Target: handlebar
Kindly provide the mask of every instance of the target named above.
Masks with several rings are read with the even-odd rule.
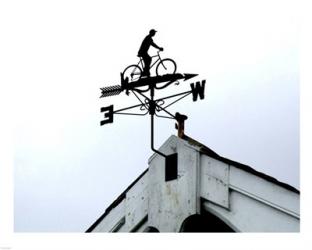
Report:
[[[164,50],[165,49],[160,50],[160,48],[157,52],[157,54],[158,54]]]
[[[159,52],[160,54],[161,50],[158,50],[157,53],[157,55],[150,56],[153,57],[158,57],[156,56],[160,57]]]

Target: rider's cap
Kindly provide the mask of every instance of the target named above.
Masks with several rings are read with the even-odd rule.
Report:
[[[149,33],[151,34],[154,33],[154,35],[157,31],[153,29],[151,29]]]

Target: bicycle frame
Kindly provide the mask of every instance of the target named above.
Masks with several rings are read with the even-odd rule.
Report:
[[[161,58],[159,52],[158,50],[157,55],[151,56],[151,58],[157,57],[159,58],[152,63],[151,62],[150,70],[156,63],[157,65],[157,62],[161,61]],[[140,62],[141,64],[141,68],[143,71],[144,67],[143,59],[144,58],[140,57],[140,61],[138,62],[137,66],[140,67]]]

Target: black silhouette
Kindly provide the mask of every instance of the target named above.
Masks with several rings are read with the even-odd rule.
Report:
[[[178,83],[179,80],[183,80],[185,81],[194,77],[198,75],[196,74],[165,74],[167,75],[163,75],[146,78],[141,78],[135,81],[133,81],[129,85],[129,80],[127,76],[124,80],[123,75],[121,78],[121,88],[117,85],[104,88],[101,88],[102,92],[102,96],[100,97],[104,97],[110,95],[119,95],[118,91],[122,91],[122,90],[126,89],[127,91],[139,88],[140,87],[145,87],[145,89],[138,89],[142,92],[145,92],[149,90],[150,90],[151,86],[154,86],[156,90],[157,89],[162,89],[168,86],[173,83],[173,82]],[[160,83],[164,83],[161,86]]]
[[[152,29],[149,31],[149,35],[147,35],[144,39],[138,52],[138,56],[143,58],[144,64],[143,76],[150,76],[150,72],[149,72],[151,61],[152,60],[148,53],[150,46],[152,46],[160,50],[161,51],[163,51],[163,49],[164,48],[160,47],[154,43],[152,37],[154,37],[156,33],[156,30]]]
[[[206,81],[204,79],[201,83],[197,81],[195,86],[193,82],[191,85],[190,84],[192,90],[193,100],[194,102],[197,101],[199,95],[200,99],[204,99],[204,93],[205,85]]]
[[[109,105],[111,106],[103,107],[101,108],[101,112],[105,113],[104,114],[104,118],[106,118],[100,122],[100,124],[101,126],[108,123],[113,123],[113,111],[114,113],[113,105]]]
[[[157,55],[152,56],[152,58],[158,58],[149,66],[149,70],[150,69],[155,65],[157,64],[156,69],[156,75],[159,76],[167,74],[174,74],[176,71],[176,64],[173,59],[168,58],[162,59],[160,55],[158,50]],[[138,63],[136,64],[131,65],[126,68],[123,73],[123,78],[126,79],[127,77],[130,82],[137,81],[143,76],[143,73],[142,73],[145,69],[143,61],[144,61],[142,57],[141,57]]]
[[[153,42],[152,38],[155,34],[156,30],[151,30],[149,35],[143,41],[139,51],[138,56],[142,57],[137,65],[131,65],[127,67],[121,75],[121,85],[117,85],[101,88],[102,93],[101,97],[106,97],[118,95],[124,90],[128,96],[130,92],[139,100],[139,104],[124,108],[115,110],[113,105],[100,108],[105,118],[99,123],[103,125],[115,122],[113,118],[114,114],[125,115],[136,115],[143,116],[149,114],[151,118],[151,150],[165,158],[165,181],[170,181],[178,178],[177,172],[178,158],[177,153],[166,155],[158,150],[154,146],[154,117],[173,119],[177,121],[176,127],[180,138],[184,138],[184,124],[187,117],[177,112],[175,116],[166,109],[192,93],[194,103],[199,98],[204,100],[205,80],[190,84],[191,90],[157,99],[155,99],[155,91],[163,89],[174,83],[178,86],[181,81],[186,81],[198,75],[196,74],[187,74],[175,73],[176,69],[176,63],[171,59],[160,59],[159,51],[155,57],[158,57],[151,67],[151,58],[148,54],[149,47],[153,46],[161,50],[163,50]],[[150,77],[149,69],[156,64],[156,76]],[[127,111],[138,107],[141,113],[131,113]],[[177,98],[168,104],[167,101],[172,98]],[[150,97],[142,93],[149,91]],[[142,75],[148,76],[141,79]],[[163,115],[159,115],[160,112],[164,112]],[[141,62],[142,68],[140,67]]]

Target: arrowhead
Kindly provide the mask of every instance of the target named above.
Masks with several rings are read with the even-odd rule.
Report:
[[[192,78],[197,76],[199,74],[184,74],[184,81],[185,81]]]

